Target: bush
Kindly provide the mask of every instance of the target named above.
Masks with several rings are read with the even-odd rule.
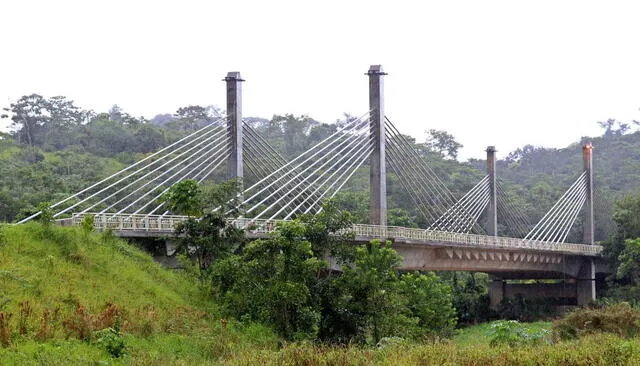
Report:
[[[98,338],[97,343],[103,346],[107,352],[114,358],[118,358],[124,355],[126,350],[126,344],[124,339],[118,330],[113,328],[106,328],[96,334]]]
[[[554,338],[563,340],[579,338],[587,334],[605,333],[609,333],[624,337],[632,337],[640,335],[640,310],[631,307],[630,303],[624,302],[597,307],[578,309],[569,313],[562,319],[555,322],[553,328]]]
[[[530,345],[540,345],[550,334],[549,330],[536,330],[529,328],[515,320],[500,320],[492,323],[487,333],[487,335],[491,337],[490,343],[491,347],[507,345],[512,347]]]

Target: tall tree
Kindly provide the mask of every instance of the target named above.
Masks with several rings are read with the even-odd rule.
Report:
[[[49,111],[50,107],[50,102],[39,94],[32,94],[21,97],[16,103],[11,103],[9,108],[3,108],[4,111],[13,113],[11,117],[12,122],[11,126],[15,129],[20,143],[24,143],[33,146],[40,132],[47,123],[52,119]]]
[[[457,159],[459,149],[463,147],[463,145],[455,140],[454,136],[446,131],[440,130],[431,129],[426,132],[426,147],[433,151],[441,153],[442,155],[451,159]]]

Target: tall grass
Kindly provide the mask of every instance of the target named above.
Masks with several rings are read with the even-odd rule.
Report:
[[[69,353],[86,350],[87,345],[97,350],[86,353],[97,360],[105,356],[99,340],[105,329],[116,329],[113,334],[121,334],[127,344],[127,353],[140,356],[145,348],[151,353],[152,346],[158,342],[156,353],[164,354],[187,343],[206,345],[198,354],[207,354],[206,360],[213,360],[241,347],[254,347],[273,348],[278,340],[268,328],[258,325],[246,325],[220,318],[218,306],[211,301],[205,288],[195,279],[183,273],[164,269],[147,254],[124,241],[107,234],[99,234],[76,228],[47,226],[35,223],[25,225],[0,227],[0,364],[15,362],[22,365],[21,354],[35,351],[34,360],[45,354],[55,358],[59,354],[47,346],[54,343],[71,349],[59,360],[62,365],[75,360]]]

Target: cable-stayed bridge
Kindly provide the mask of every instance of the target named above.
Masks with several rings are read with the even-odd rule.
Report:
[[[592,152],[590,144],[583,147],[583,169],[565,193],[537,224],[530,226],[524,214],[510,199],[497,175],[494,146],[487,149],[487,173],[474,187],[461,197],[456,197],[410,141],[396,128],[384,111],[384,73],[381,66],[375,65],[368,70],[370,110],[335,127],[331,134],[288,162],[242,117],[241,78],[238,72],[229,73],[225,79],[227,90],[227,114],[155,153],[52,205],[54,218],[77,225],[87,216],[93,216],[96,230],[110,230],[123,237],[159,237],[172,235],[175,224],[185,220],[185,216],[173,215],[163,202],[162,197],[172,185],[186,179],[201,181],[235,179],[243,183],[241,199],[241,218],[231,219],[233,224],[246,230],[249,237],[264,237],[274,230],[278,221],[291,219],[301,214],[320,212],[323,201],[336,195],[357,171],[369,166],[370,225],[353,225],[356,241],[388,238],[404,260],[403,270],[480,271],[494,275],[491,289],[493,304],[505,295],[512,295],[515,288],[526,296],[545,296],[574,298],[579,305],[595,298],[595,276],[601,247],[594,244]],[[416,211],[429,226],[421,229],[387,226],[387,168],[393,172],[414,203]],[[562,284],[537,284],[533,287],[511,285],[504,281],[515,279],[562,279]],[[582,243],[566,243],[567,239],[581,213],[583,225]],[[508,228],[521,237],[498,237],[498,223]],[[38,212],[22,222],[38,217]]]

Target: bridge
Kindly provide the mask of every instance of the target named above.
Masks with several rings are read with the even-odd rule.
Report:
[[[171,236],[175,225],[188,217],[171,214],[161,198],[173,185],[185,179],[194,179],[200,182],[236,179],[242,183],[242,194],[239,199],[242,217],[230,221],[239,228],[245,229],[250,238],[263,238],[274,230],[278,221],[291,219],[300,214],[321,212],[321,201],[335,196],[358,170],[368,163],[370,200],[369,225],[354,225],[352,229],[358,242],[367,242],[373,239],[391,240],[393,246],[403,258],[402,270],[472,271],[487,272],[493,276],[490,292],[493,307],[506,295],[546,296],[573,298],[578,305],[595,299],[595,282],[601,247],[594,244],[592,149],[590,143],[583,146],[583,169],[565,193],[538,223],[531,226],[507,194],[496,172],[495,147],[487,147],[487,174],[462,197],[456,197],[426,160],[388,118],[384,109],[384,71],[380,65],[372,65],[367,73],[369,81],[369,111],[336,126],[330,135],[288,162],[242,116],[242,80],[238,72],[230,72],[225,79],[227,94],[227,113],[161,150],[52,205],[55,219],[77,225],[87,216],[93,216],[96,230],[110,230],[123,237],[154,237]],[[387,167],[391,170],[413,201],[417,212],[429,226],[421,229],[387,226]],[[566,243],[567,239],[580,213],[583,217],[582,243]],[[506,280],[549,279],[565,280],[560,284],[511,284]],[[31,220],[41,213],[37,213],[20,222]]]

